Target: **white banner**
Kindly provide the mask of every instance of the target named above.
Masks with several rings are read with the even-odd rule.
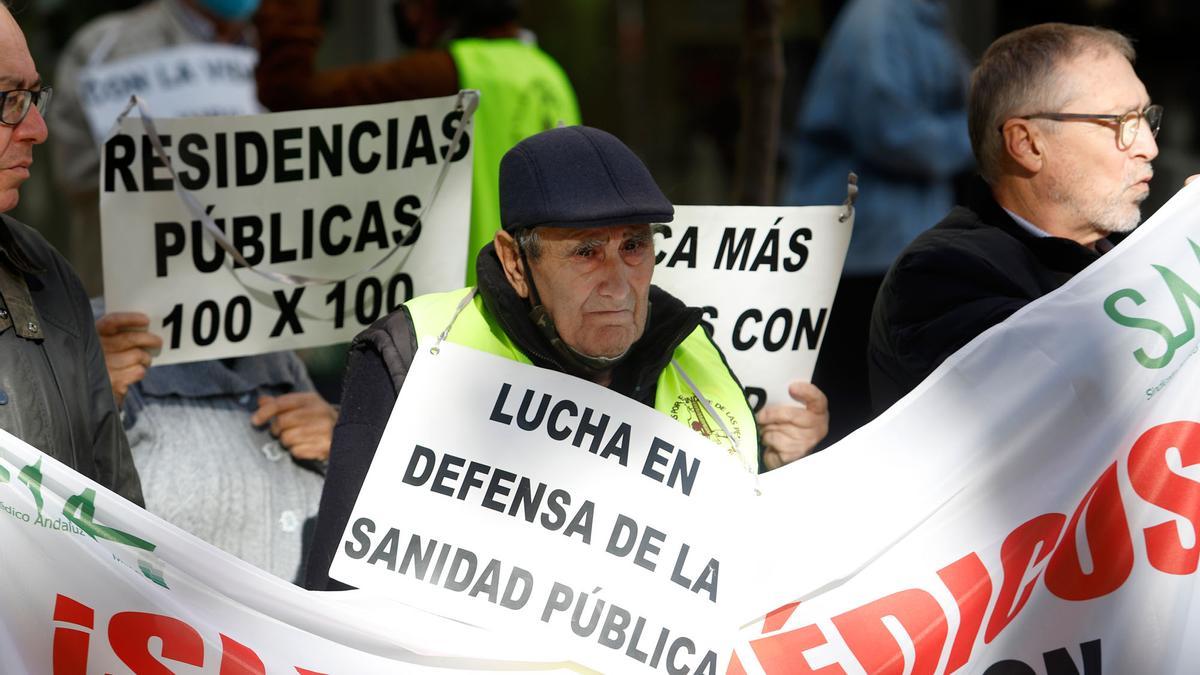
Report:
[[[177,117],[247,115],[264,111],[257,98],[254,71],[258,58],[256,49],[247,47],[213,44],[191,44],[161,50],[84,68],[79,73],[78,89],[80,101],[97,144],[101,144],[133,94],[146,101],[151,113],[162,118]]]
[[[1137,232],[1056,292],[1030,305],[961,350],[889,412],[827,451],[763,476],[744,521],[769,527],[746,544],[717,533],[705,540],[721,561],[719,589],[745,580],[745,610],[732,598],[729,621],[743,622],[727,673],[1193,673],[1200,667],[1200,532],[1200,386],[1195,313],[1200,307],[1200,184],[1179,194]],[[462,535],[490,541],[473,550],[485,573],[494,559],[497,578],[508,582],[516,565],[540,582],[543,567],[569,579],[579,555],[605,556],[599,525],[609,492],[628,489],[618,507],[644,525],[688,520],[629,487],[639,482],[663,500],[681,501],[677,489],[619,462],[603,440],[593,455],[590,433],[530,462],[524,448],[563,427],[569,407],[559,408],[559,424],[523,429],[516,385],[499,405],[493,379],[470,374],[459,381],[464,399],[435,413],[449,430],[433,431],[437,464],[414,464],[413,485],[404,485],[405,464],[393,474],[393,485],[426,490],[436,508],[382,510],[365,547],[352,526],[344,545],[388,580],[368,593],[304,593],[245,565],[129,505],[6,434],[0,434],[0,655],[4,672],[146,672],[157,661],[177,672],[220,672],[222,660],[259,672],[417,672],[430,667],[531,670],[597,663],[602,637],[549,640],[551,620],[594,632],[593,615],[605,640],[625,639],[618,673],[643,665],[660,672],[721,673],[684,642],[628,646],[639,624],[603,625],[609,615],[554,608],[546,621],[511,610],[512,622],[483,630],[438,617],[506,596],[504,583],[453,590],[456,551],[442,545],[409,553],[412,535],[454,528],[468,509],[538,491],[534,482],[598,472],[593,540],[567,530],[584,492],[558,498],[564,514],[531,526],[520,511],[483,513]],[[464,427],[482,425],[531,478],[526,485],[468,461]],[[388,598],[408,554],[414,574],[419,554],[438,583],[412,587],[412,602],[425,603],[435,590],[445,597],[436,616]],[[584,586],[591,599],[660,590],[664,566],[652,571],[636,565],[641,539],[631,555],[610,557],[640,577],[639,586]],[[579,402],[612,411],[604,439],[628,421],[631,461],[639,431],[597,392],[583,390]],[[560,523],[558,547],[532,548],[513,528],[550,530]],[[654,616],[693,607],[702,594],[680,590]],[[699,440],[666,440],[704,463],[694,491],[710,467]],[[726,560],[753,557],[756,572],[744,580]],[[674,462],[655,467],[667,477]]]
[[[751,553],[758,524],[751,513],[757,480],[728,451],[660,412],[579,378],[518,363],[445,342],[436,355],[423,348],[414,359],[346,529],[329,575],[352,586],[385,592],[410,604],[491,629],[520,623],[552,640],[572,641],[578,660],[607,672],[654,672],[649,662],[668,652],[697,673],[723,670],[728,641],[747,612],[758,562]],[[446,424],[446,411],[454,411],[454,423]]]
[[[713,337],[745,389],[755,411],[768,403],[789,403],[788,384],[795,380],[810,380],[832,310],[833,299],[850,240],[854,212],[843,222],[838,220],[845,210],[842,206],[788,207],[677,206],[674,219],[656,240],[657,256],[653,282],[692,306],[703,308],[705,321],[713,330]]]
[[[144,673],[425,673],[505,671],[569,672],[560,655],[513,632],[484,631],[362,593],[309,593],[231,556],[144,511],[0,430],[0,635],[0,672],[66,675]]]
[[[399,103],[240,117],[156,120],[157,130],[178,176],[178,185],[160,162],[140,119],[127,118],[104,146],[101,176],[101,208],[107,310],[145,312],[165,343],[158,365],[343,343],[412,296],[459,287],[464,276],[472,159],[470,133],[465,133],[436,200],[430,203],[461,115],[453,97]],[[187,208],[174,188],[190,191],[251,267],[270,272],[344,281],[304,287],[270,280],[240,266],[205,231],[201,220]],[[393,252],[385,264],[364,272]]]

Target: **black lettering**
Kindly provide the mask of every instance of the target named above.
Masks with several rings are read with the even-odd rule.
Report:
[[[698,459],[692,459],[689,464],[689,458],[684,450],[680,449],[675,456],[667,483],[668,487],[674,487],[677,481],[682,481],[682,491],[685,495],[689,496],[699,469],[700,463]]]
[[[430,448],[417,444],[414,448],[413,453],[404,474],[402,481],[407,484],[417,486],[423,485],[431,476],[436,462],[436,454]]]
[[[402,169],[411,167],[415,159],[420,158],[424,159],[427,165],[433,165],[437,163],[436,154],[427,117],[423,115],[417,115],[413,121],[402,164]]]
[[[810,309],[806,308],[801,310],[797,318],[795,329],[795,335],[792,346],[792,350],[798,350],[801,338],[804,337],[807,349],[816,350],[827,315],[827,309],[821,308],[814,323]]]
[[[678,246],[670,259],[667,263],[667,267],[673,267],[681,262],[686,263],[686,267],[691,268],[696,268],[697,256],[696,252],[698,240],[698,231],[696,227],[692,226],[685,229],[684,234]]]
[[[659,472],[655,467],[659,465],[667,466],[668,462],[666,455],[674,451],[673,445],[655,436],[651,444],[651,447],[646,457],[642,471],[642,474],[660,483],[664,481],[665,475]]]
[[[363,136],[369,136],[373,138],[378,138],[381,132],[377,124],[370,120],[365,120],[358,123],[351,129],[349,137],[349,156],[350,166],[356,173],[365,174],[371,173],[379,165],[380,155],[377,151],[373,151],[364,158],[363,151]]]
[[[169,177],[156,177],[155,174],[158,169],[163,169],[167,167],[154,151],[151,137],[145,134],[142,138],[142,158],[143,190],[148,191],[169,191],[173,189],[173,180]],[[159,140],[164,150],[171,148],[171,137],[167,135],[159,135]]]
[[[733,332],[732,343],[735,348],[740,351],[745,351],[753,347],[758,338],[752,334],[749,338],[742,338],[742,330],[743,324],[752,319],[761,323],[762,317],[762,312],[756,309],[749,309],[742,313],[735,322]]]
[[[449,590],[459,592],[466,590],[474,577],[477,566],[477,556],[472,552],[465,549],[458,549],[453,557],[444,586]]]
[[[462,111],[451,111],[443,118],[442,129],[443,135],[447,140],[452,142],[462,116]],[[464,132],[461,137],[459,147],[450,159],[451,162],[457,162],[465,157],[470,147],[470,138],[468,134]],[[443,147],[441,152],[443,159],[448,151],[449,145]]]
[[[120,175],[125,192],[138,192],[139,188],[137,184],[131,167],[135,159],[136,153],[136,143],[130,135],[120,134],[112,137],[107,140],[104,147],[105,154],[104,169],[104,192],[115,192],[116,175]]]
[[[751,266],[750,271],[757,271],[760,266],[766,266],[773,272],[778,270],[779,248],[779,231],[773,228],[768,230],[759,252]]]
[[[322,216],[320,224],[320,244],[323,251],[330,256],[342,255],[351,245],[351,237],[345,234],[335,243],[332,238],[332,226],[335,218],[345,222],[349,220],[352,214],[345,205],[335,204],[327,209]]]
[[[236,263],[236,267],[254,266],[262,262],[265,255],[265,247],[261,241],[263,226],[261,219],[256,215],[249,215],[245,216],[235,216],[232,220],[232,244],[247,263]]]
[[[495,469],[493,473],[487,489],[480,504],[485,507],[500,513],[504,513],[505,505],[495,500],[495,495],[506,496],[510,494],[510,485],[518,478],[515,474],[505,470],[499,469]]]
[[[770,352],[777,351],[787,344],[792,327],[792,314],[787,308],[782,308],[774,312],[767,320],[764,328],[763,337],[763,345],[766,350]],[[783,329],[777,340],[773,339],[774,327],[782,320]]]
[[[295,248],[289,249],[283,247],[283,236],[282,215],[278,212],[272,212],[270,215],[270,239],[271,245],[270,260],[272,264],[276,264],[286,262],[291,262],[297,260],[297,252]]]
[[[618,514],[606,548],[606,552],[617,557],[624,557],[633,551],[639,529],[638,524],[631,518],[622,514]]]
[[[539,427],[548,407],[551,397],[549,394],[543,394],[538,409],[532,418],[527,415],[531,405],[530,405],[535,394],[532,390],[527,390],[518,409],[517,424],[520,429],[527,431],[533,431]]]
[[[446,484],[447,480],[453,481],[458,479],[460,475],[456,469],[465,466],[465,461],[463,458],[448,454],[443,454],[435,479],[430,488],[431,491],[447,496],[453,496],[454,491],[451,486]]]
[[[605,431],[609,422],[609,415],[602,414],[599,424],[592,424],[591,421],[593,410],[589,408],[584,408],[583,415],[576,430],[572,443],[576,448],[581,447],[584,437],[591,436],[591,444],[588,451],[595,455],[598,451]]]
[[[400,246],[409,246],[414,244],[418,241],[421,231],[421,222],[417,212],[421,207],[421,200],[416,195],[406,195],[399,198],[394,205],[393,216],[396,222],[403,226],[410,228],[405,235],[402,228],[392,233],[393,241]],[[413,209],[412,213],[407,209]]]
[[[566,511],[565,507],[570,505],[571,499],[569,493],[561,489],[553,489],[550,493],[547,499],[547,507],[550,512],[541,516],[541,524],[545,529],[553,531],[561,527],[566,521]]]
[[[750,228],[743,231],[741,239],[734,245],[734,238],[738,229],[729,227],[724,229],[713,269],[720,269],[733,270],[736,264],[738,270],[745,270],[749,256],[753,238],[754,230]],[[726,259],[722,266],[722,258],[723,254]],[[740,255],[740,261],[734,262]]]
[[[471,461],[468,466],[464,479],[457,493],[456,498],[465,501],[466,494],[470,491],[471,488],[484,486],[483,480],[477,477],[480,473],[486,474],[491,470],[491,466],[479,462]]]
[[[397,559],[400,532],[394,528],[390,528],[366,562],[370,564],[376,564],[381,560],[385,562],[387,567],[390,571],[395,571]]]
[[[289,329],[293,335],[299,335],[305,332],[298,316],[298,304],[306,287],[300,286],[294,288],[290,296],[283,290],[273,290],[274,299],[280,313],[269,336],[273,338],[280,336],[285,329]]]
[[[531,484],[529,478],[521,477],[512,503],[508,511],[508,516],[514,516],[518,511],[522,511],[522,516],[527,522],[532,523],[537,515],[546,487],[544,483],[539,483],[535,491],[531,491]]]
[[[507,383],[503,383],[499,392],[489,419],[496,422],[507,425],[511,425],[513,419],[512,415],[502,412],[503,406],[511,389],[511,384]]]
[[[783,262],[784,269],[789,272],[794,272],[803,268],[807,260],[808,252],[807,246],[801,240],[809,241],[812,237],[812,231],[808,228],[799,228],[792,233],[789,242],[789,248],[792,253],[795,254],[795,258],[785,258]]]
[[[544,623],[548,623],[551,615],[555,611],[566,611],[571,607],[573,596],[573,592],[568,586],[556,581],[553,585],[540,618]]]
[[[378,201],[371,199],[366,205],[355,245],[355,252],[362,252],[368,243],[374,243],[381,249],[388,249],[387,233],[383,223],[382,212]]]
[[[547,423],[547,432],[550,437],[555,440],[560,441],[566,440],[571,434],[571,430],[568,426],[559,427],[558,422],[559,418],[564,412],[568,412],[571,417],[578,415],[578,409],[576,405],[573,401],[564,399],[557,402],[551,411]]]
[[[234,132],[235,183],[239,186],[252,186],[261,183],[268,173],[268,150],[266,142],[259,133],[248,131]],[[254,163],[250,161],[248,151],[252,148],[254,152]]]
[[[194,191],[203,189],[209,181],[210,175],[210,169],[207,159],[198,151],[207,150],[207,141],[203,135],[196,133],[189,133],[183,135],[178,146],[180,160],[188,168],[177,173],[179,184],[185,189]]]
[[[365,556],[369,549],[370,543],[370,538],[368,535],[373,534],[375,530],[375,524],[370,520],[366,518],[360,518],[356,520],[351,529],[351,533],[357,545],[353,542],[349,541],[345,542],[344,547],[345,553],[350,557],[354,559],[360,559]]]
[[[299,146],[288,147],[288,142],[302,138],[302,129],[297,127],[281,129],[276,129],[273,134],[274,154],[274,179],[276,183],[281,183],[299,181],[304,178],[303,168],[286,169],[286,163],[290,160],[301,158],[303,153]]]
[[[167,258],[181,254],[185,248],[185,233],[181,224],[174,222],[156,222],[154,226],[155,234],[155,261],[156,277],[162,278],[167,276]]]
[[[430,540],[422,550],[420,537],[414,535],[410,539],[400,563],[399,573],[406,574],[408,569],[415,564],[414,572],[416,577],[420,580],[424,579],[435,550],[438,544],[437,540]]]
[[[331,177],[341,176],[343,171],[342,142],[342,124],[334,124],[330,130],[332,139],[327,139],[320,126],[312,126],[308,127],[310,148],[310,164],[309,171],[311,179],[317,179],[321,177],[320,166],[324,166]]]

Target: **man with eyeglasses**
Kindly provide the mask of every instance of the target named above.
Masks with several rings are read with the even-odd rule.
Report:
[[[1141,222],[1140,204],[1148,196],[1162,107],[1151,103],[1145,87],[1133,70],[1134,50],[1128,38],[1111,30],[1062,24],[1041,24],[1003,35],[990,46],[972,75],[968,103],[969,135],[982,177],[965,206],[956,207],[940,223],[917,238],[893,263],[876,299],[869,338],[868,359],[873,405],[880,412],[908,393],[953,352],[1032,301],[1058,288],[1105,252]]]
[[[49,132],[42,116],[50,97],[50,88],[42,84],[20,28],[5,5],[0,1],[0,427],[139,505],[143,504],[141,487],[114,403],[88,299],[79,280],[66,261],[33,230],[3,214],[18,204],[20,185],[28,178],[34,146],[44,142]]]

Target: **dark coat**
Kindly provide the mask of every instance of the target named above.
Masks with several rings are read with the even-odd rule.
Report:
[[[37,232],[13,219],[0,215],[0,393],[0,427],[141,507],[143,503],[142,490],[115,405],[100,343],[94,326],[90,304],[81,283],[66,261]]]
[[[1065,238],[1036,236],[1018,225],[995,201],[986,185],[977,181],[967,207],[955,207],[939,224],[923,233],[904,250],[891,267],[875,300],[867,353],[872,401],[876,412],[881,412],[907,394],[954,352],[1025,305],[1056,289],[1100,256],[1096,251]]]

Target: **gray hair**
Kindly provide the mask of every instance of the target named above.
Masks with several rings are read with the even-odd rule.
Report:
[[[1066,90],[1059,68],[1065,63],[1086,53],[1103,54],[1114,52],[1133,63],[1136,55],[1130,39],[1114,30],[1059,23],[1046,23],[1014,31],[999,38],[990,45],[972,74],[968,102],[968,126],[972,147],[982,175],[990,184],[999,176],[1003,151],[1003,139],[998,130],[1005,121],[1019,115],[1053,111],[1066,104],[1073,92]]]

